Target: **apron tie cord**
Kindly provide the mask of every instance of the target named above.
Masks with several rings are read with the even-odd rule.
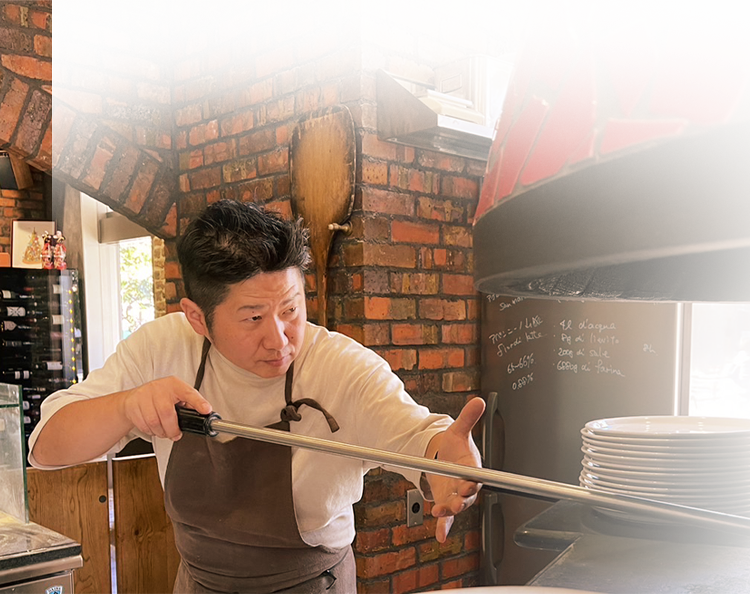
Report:
[[[285,396],[286,406],[280,411],[280,417],[283,422],[298,421],[302,418],[298,410],[300,406],[304,404],[321,412],[325,417],[331,432],[334,433],[340,428],[334,417],[319,404],[315,399],[303,398],[296,401],[292,401],[292,388],[294,369],[293,361],[286,374],[285,389]]]
[[[323,407],[319,403],[313,399],[303,398],[296,401],[289,402],[286,407],[281,410],[280,416],[282,421],[300,421],[302,418],[298,410],[301,405],[306,405],[319,411],[323,414],[327,422],[332,433],[338,431],[340,427],[334,417]]]

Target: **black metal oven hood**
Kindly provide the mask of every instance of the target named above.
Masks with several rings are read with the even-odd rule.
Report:
[[[750,302],[750,124],[746,122],[714,128],[707,133],[684,136],[561,176],[501,203],[478,219],[474,227],[475,287],[483,293],[562,299],[588,299],[673,301]]]
[[[530,30],[516,60],[493,141],[474,223],[475,287],[483,293],[568,299],[721,302],[750,302],[750,60],[750,39],[728,12],[658,10],[615,14],[602,3],[594,3],[578,14],[558,12],[555,19],[540,18]]]

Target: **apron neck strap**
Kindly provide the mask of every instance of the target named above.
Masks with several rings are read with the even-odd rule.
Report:
[[[292,388],[294,372],[294,363],[293,361],[286,373],[285,382],[285,400],[286,406],[281,410],[280,415],[281,421],[287,424],[292,421],[300,421],[302,418],[298,410],[300,406],[306,405],[319,411],[323,414],[327,422],[332,433],[338,431],[340,427],[334,417],[319,404],[316,400],[308,398],[303,398],[296,401],[292,400]],[[208,338],[204,338],[202,349],[200,364],[196,376],[194,386],[196,390],[200,389],[205,373],[206,363],[211,344]]]

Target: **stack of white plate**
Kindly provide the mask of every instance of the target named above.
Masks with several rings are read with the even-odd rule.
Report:
[[[734,419],[678,416],[647,416],[614,418],[591,421],[581,430],[584,455],[580,477],[580,486],[607,492],[625,494],[738,515],[750,516],[750,419]]]

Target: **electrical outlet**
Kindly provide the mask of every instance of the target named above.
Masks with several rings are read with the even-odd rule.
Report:
[[[421,525],[423,523],[424,511],[424,500],[419,490],[415,489],[407,491],[407,526],[410,527]]]

